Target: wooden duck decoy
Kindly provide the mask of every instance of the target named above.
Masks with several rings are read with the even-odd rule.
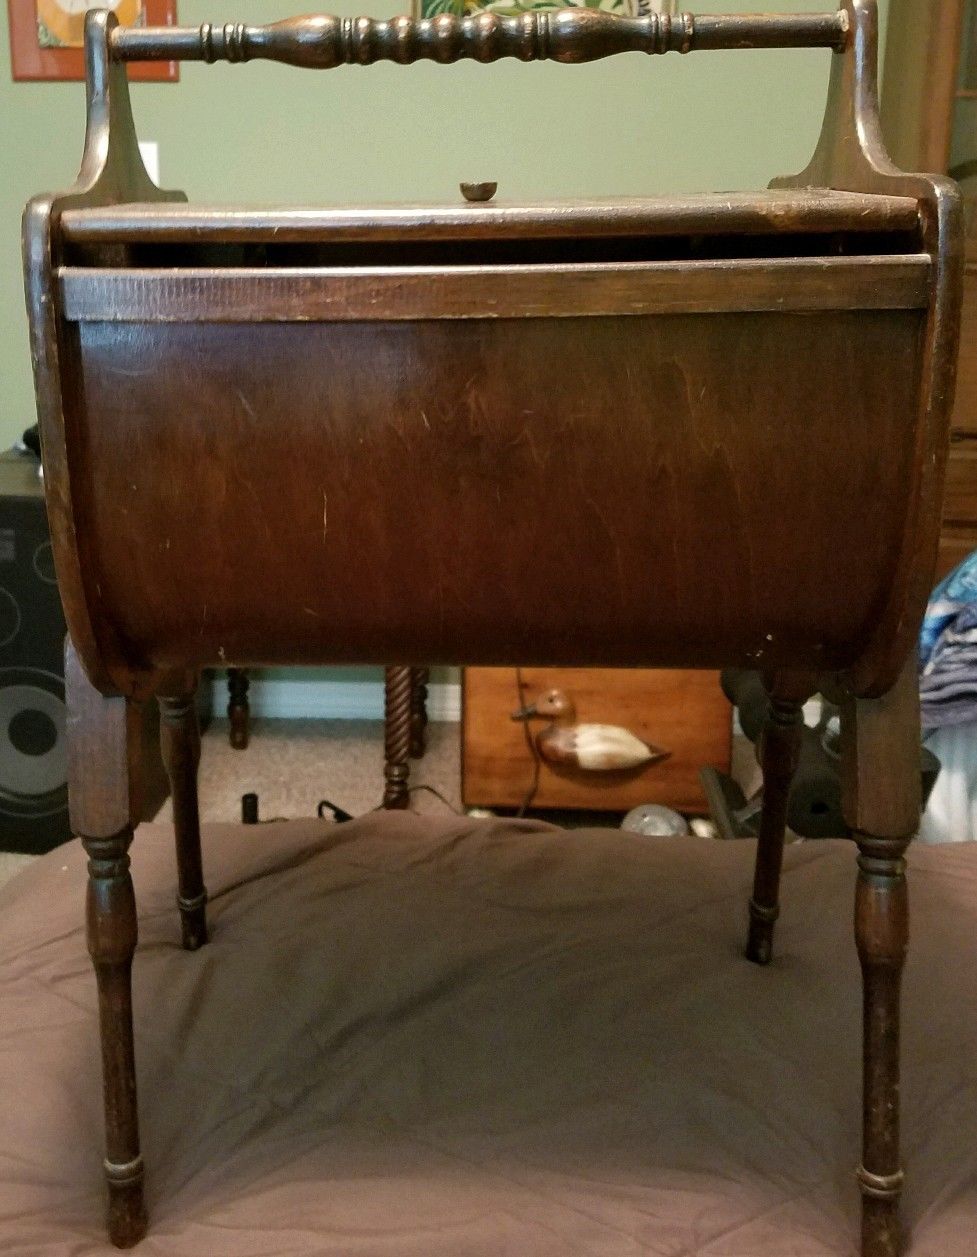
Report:
[[[528,720],[539,717],[550,719],[550,724],[534,734],[534,743],[541,759],[549,764],[575,767],[596,772],[632,769],[669,758],[670,752],[647,743],[622,726],[599,723],[577,723],[574,703],[567,693],[559,689],[549,689],[535,702],[512,714],[514,720]]]

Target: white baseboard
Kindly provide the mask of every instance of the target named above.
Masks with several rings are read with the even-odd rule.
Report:
[[[259,718],[299,718],[383,720],[384,687],[382,682],[287,679],[264,680],[259,677],[250,680],[249,701],[252,715]],[[427,705],[429,718],[434,721],[459,721],[461,717],[461,686],[457,683],[434,683],[429,686]],[[224,715],[227,703],[226,680],[221,672],[214,679],[213,711],[218,718]]]

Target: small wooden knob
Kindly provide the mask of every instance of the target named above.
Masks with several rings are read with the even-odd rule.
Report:
[[[490,180],[489,182],[463,182],[458,186],[467,202],[487,202],[496,194],[498,183]]]

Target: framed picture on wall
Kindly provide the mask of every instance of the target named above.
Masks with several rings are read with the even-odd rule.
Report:
[[[176,0],[8,0],[12,78],[17,81],[60,80],[84,80],[83,37],[85,12],[93,8],[107,8],[113,10],[122,24],[161,26],[175,24]],[[178,77],[178,65],[174,62],[134,63],[128,68],[129,78],[136,80],[175,81]]]
[[[533,11],[549,11],[570,7],[588,8],[625,16],[640,16],[653,13],[673,15],[677,12],[677,0],[414,0],[414,12],[416,17],[428,18],[446,14],[461,16],[482,11],[488,11],[504,16],[516,16]]]

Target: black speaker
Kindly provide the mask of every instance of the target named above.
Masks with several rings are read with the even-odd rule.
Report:
[[[0,454],[0,850],[43,853],[70,838],[67,804],[63,662],[65,624],[58,592],[37,459],[11,452]]]

